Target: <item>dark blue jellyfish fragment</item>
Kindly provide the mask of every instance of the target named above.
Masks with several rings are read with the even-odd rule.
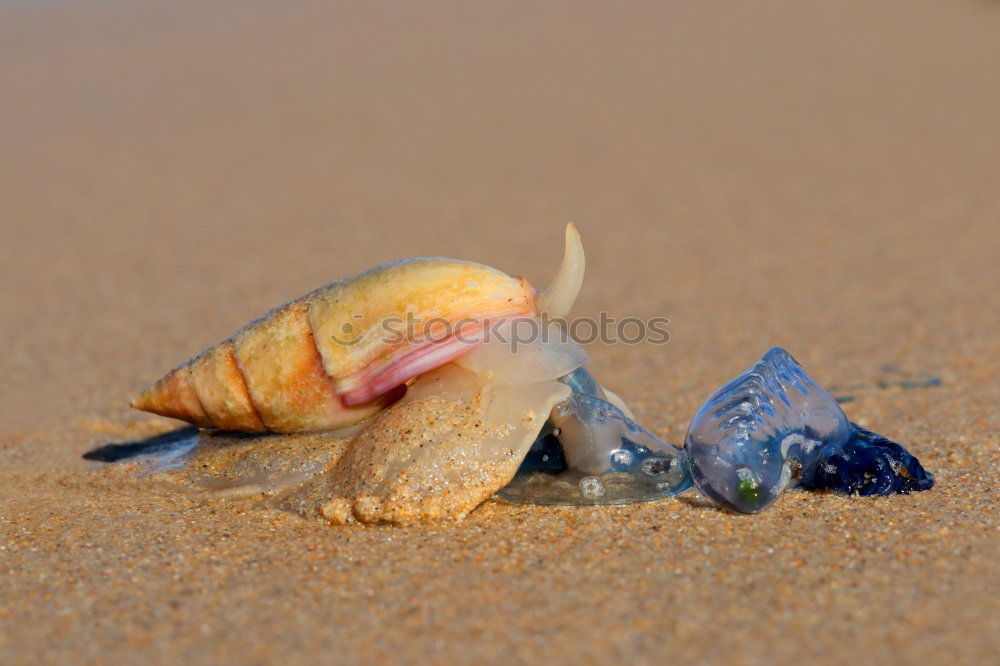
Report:
[[[525,458],[520,465],[518,473],[541,472],[556,474],[565,471],[568,467],[563,447],[558,438],[554,433],[554,427],[549,420],[528,452]]]
[[[840,448],[825,449],[811,469],[803,470],[801,484],[803,488],[818,490],[826,489],[844,493],[866,496],[877,495],[902,494],[930,489],[934,483],[933,475],[923,468],[918,459],[897,443],[852,423],[852,438]]]

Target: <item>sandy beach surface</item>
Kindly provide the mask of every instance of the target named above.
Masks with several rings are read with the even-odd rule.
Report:
[[[2,2],[0,12],[0,663],[707,663],[989,663],[1000,648],[997,517],[1000,360],[1000,4],[983,0],[867,2],[462,3]],[[127,400],[148,382],[278,303],[387,259],[430,254],[475,259],[545,285],[558,264],[564,223],[576,221],[588,252],[588,276],[575,313],[670,318],[669,345],[590,345],[594,373],[627,400],[645,427],[679,445],[700,402],[775,344],[788,348],[818,381],[845,397],[849,417],[908,446],[938,478],[932,492],[876,499],[792,492],[757,517],[727,514],[692,493],[675,500],[612,508],[539,508],[488,501],[461,523],[409,528],[332,527],[246,501],[211,500],[176,492],[129,467],[83,460],[86,451],[171,430],[179,424],[128,409]]]

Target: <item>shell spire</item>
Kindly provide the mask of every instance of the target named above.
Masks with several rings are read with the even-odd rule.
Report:
[[[564,256],[561,264],[551,284],[536,296],[536,306],[539,316],[544,315],[551,319],[562,318],[569,314],[581,288],[585,269],[585,257],[579,233],[572,222],[566,226]]]

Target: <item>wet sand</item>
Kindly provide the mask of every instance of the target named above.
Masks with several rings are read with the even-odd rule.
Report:
[[[0,8],[0,406],[0,663],[65,663],[568,662],[691,663],[989,661],[1000,647],[996,506],[1000,388],[1000,86],[1000,8],[995,1],[830,3],[510,4],[470,8],[459,3],[376,8],[341,3],[4,3]],[[134,441],[178,426],[127,408],[137,389],[277,303],[390,258],[430,254],[476,259],[544,285],[555,269],[565,221],[576,221],[588,252],[588,276],[576,313],[671,318],[669,345],[591,345],[594,374],[626,399],[645,427],[678,444],[701,400],[775,344],[785,346],[822,383],[845,396],[847,416],[908,446],[938,478],[932,492],[876,499],[790,492],[761,516],[733,516],[690,494],[672,501],[608,508],[534,508],[489,501],[457,525],[398,528],[333,527],[244,501],[209,501],[178,492],[130,469],[82,459],[95,446]],[[940,386],[903,388],[899,377],[939,377]]]

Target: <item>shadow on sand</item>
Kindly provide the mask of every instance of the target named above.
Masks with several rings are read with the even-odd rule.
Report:
[[[161,455],[179,448],[190,447],[193,439],[197,438],[199,430],[194,427],[182,427],[175,430],[138,440],[126,442],[115,442],[102,445],[84,453],[82,457],[87,460],[109,463],[119,462],[146,455]]]

